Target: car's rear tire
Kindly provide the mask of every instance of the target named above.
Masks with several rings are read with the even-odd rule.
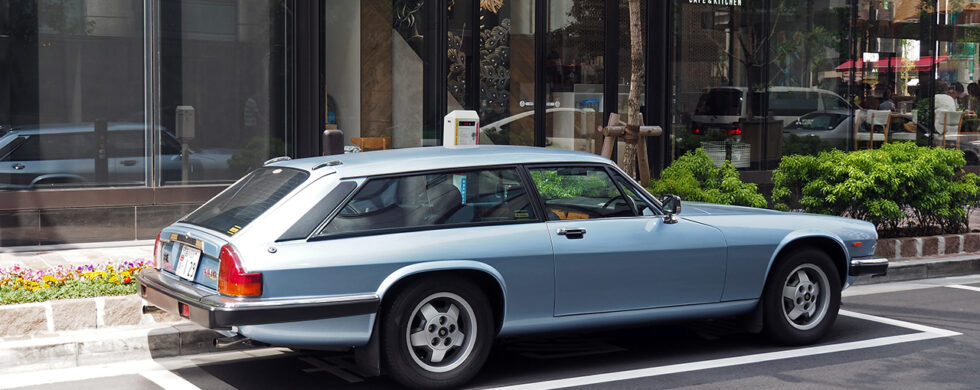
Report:
[[[386,369],[393,379],[405,386],[416,388],[455,388],[470,380],[482,367],[490,350],[494,333],[493,313],[485,294],[474,285],[463,281],[444,278],[427,278],[414,283],[398,293],[385,307],[382,329],[382,354]]]
[[[813,248],[802,248],[791,253],[781,259],[772,269],[763,293],[763,331],[772,341],[786,345],[801,345],[814,343],[820,339],[829,331],[836,319],[840,307],[841,287],[840,276],[830,256],[824,252]]]

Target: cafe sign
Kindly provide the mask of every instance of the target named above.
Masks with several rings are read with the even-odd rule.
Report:
[[[743,0],[687,0],[687,3],[692,4],[717,5],[728,6],[742,6]]]

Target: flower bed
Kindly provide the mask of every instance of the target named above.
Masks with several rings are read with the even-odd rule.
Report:
[[[135,278],[141,270],[152,267],[152,262],[139,259],[132,262],[127,261],[117,264],[109,263],[97,265],[88,265],[75,267],[61,266],[44,270],[37,270],[17,265],[7,268],[0,267],[0,304],[8,304],[36,302],[58,299],[94,297],[99,296],[134,294],[137,288]]]

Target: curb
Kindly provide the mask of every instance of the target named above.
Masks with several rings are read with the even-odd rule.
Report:
[[[142,360],[213,352],[217,352],[213,345],[213,340],[223,336],[211,330],[205,329],[191,323],[180,323],[165,327],[93,330],[62,332],[59,336],[0,342],[0,374],[4,374],[56,368],[66,368],[102,364],[130,360]],[[225,351],[240,349],[245,347],[231,347],[220,350]]]
[[[924,259],[898,260],[890,262],[887,275],[867,278],[858,279],[853,285],[863,285],[902,281],[965,275],[980,273],[980,254],[972,254],[967,256],[944,257]]]

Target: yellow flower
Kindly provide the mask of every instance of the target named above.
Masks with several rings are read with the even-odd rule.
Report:
[[[112,276],[109,280],[110,283],[118,284],[118,277],[114,276]]]
[[[124,277],[131,276],[131,273],[127,271],[124,271],[119,274],[120,277]]]
[[[50,288],[50,285],[46,284],[45,284],[41,285],[42,290],[43,289],[47,289]]]
[[[12,288],[14,290],[18,290],[19,288],[19,286],[17,285],[13,285]]]

